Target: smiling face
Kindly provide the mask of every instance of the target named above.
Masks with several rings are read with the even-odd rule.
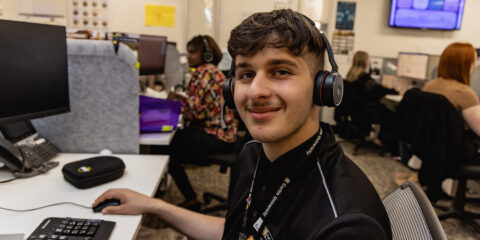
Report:
[[[295,56],[285,49],[267,47],[250,57],[236,56],[235,82],[234,101],[240,115],[252,136],[264,145],[265,151],[270,160],[274,160],[283,153],[295,147],[312,136],[319,129],[318,109],[313,104],[313,81],[309,66],[304,57]],[[269,149],[273,151],[269,153]]]

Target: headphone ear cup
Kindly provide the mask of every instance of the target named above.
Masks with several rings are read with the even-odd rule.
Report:
[[[336,73],[332,73],[327,71],[321,71],[315,76],[313,101],[316,105],[321,106],[334,107],[339,106],[343,98],[343,79],[340,74]]]
[[[212,53],[207,51],[208,52],[204,52],[203,55],[203,60],[208,63],[212,62],[213,60],[213,55]]]
[[[225,103],[225,105],[231,109],[236,109],[234,101],[234,90],[235,84],[233,78],[229,78],[224,82],[223,87],[223,95]]]

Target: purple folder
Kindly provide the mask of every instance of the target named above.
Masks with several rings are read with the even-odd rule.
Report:
[[[140,96],[140,133],[153,132],[164,132],[173,131],[177,126],[179,118],[181,111],[182,103],[177,101],[162,99],[155,98],[144,96]]]

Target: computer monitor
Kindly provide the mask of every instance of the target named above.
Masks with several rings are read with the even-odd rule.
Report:
[[[429,58],[429,54],[418,53],[414,53],[400,52],[398,56],[397,76],[402,77],[408,78],[416,80],[427,80],[427,74]]]
[[[141,34],[139,38],[138,51],[138,56],[140,64],[140,75],[163,74],[165,71],[165,66],[167,47],[167,37],[161,36],[145,35]]]
[[[4,20],[0,20],[0,124],[4,133],[8,133],[8,126],[11,126],[10,131],[14,136],[20,134],[17,130],[26,131],[25,127],[31,128],[30,119],[38,118],[70,111],[69,98],[67,57],[66,34],[65,27],[60,26],[21,22]]]

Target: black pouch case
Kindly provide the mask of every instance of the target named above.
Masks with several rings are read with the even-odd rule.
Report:
[[[92,187],[108,182],[115,180],[119,178],[123,175],[125,168],[125,164],[120,158],[112,156],[99,156],[73,162],[67,164],[62,168],[62,172],[64,176],[65,180],[69,182],[77,188],[84,189]]]

